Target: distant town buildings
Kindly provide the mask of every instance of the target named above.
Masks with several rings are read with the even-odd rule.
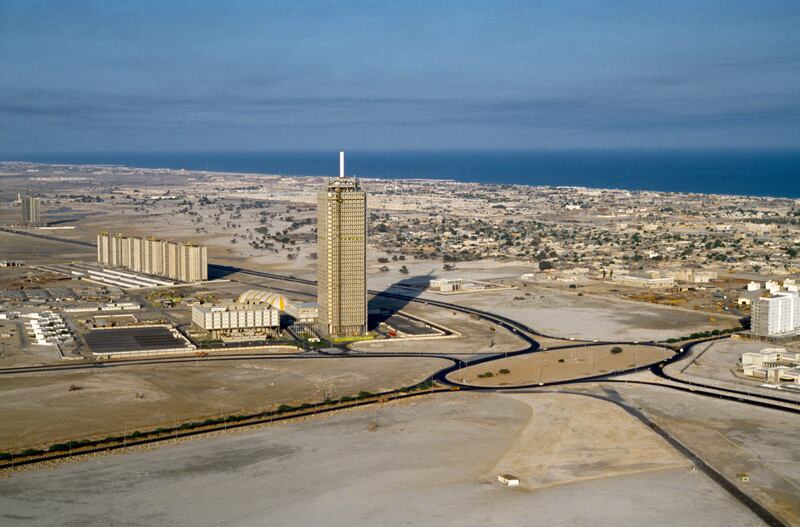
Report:
[[[354,336],[366,334],[367,328],[366,261],[366,195],[355,178],[345,178],[344,167],[344,153],[340,152],[340,176],[328,182],[326,189],[317,195],[318,279],[319,328],[323,333],[334,336]]]
[[[702,283],[707,283],[718,278],[718,274],[716,271],[704,270],[681,269],[674,271],[668,271],[663,274],[666,276],[675,278],[675,279],[683,282]]]
[[[160,240],[150,237],[129,237],[119,234],[111,235],[102,231],[97,238],[97,258],[99,263],[114,267],[121,267],[136,272],[165,277],[186,282],[194,282],[208,279],[206,247],[187,242],[179,243]]]
[[[32,226],[41,225],[40,208],[40,200],[36,197],[26,195],[20,197],[21,205],[22,222],[23,224]]]

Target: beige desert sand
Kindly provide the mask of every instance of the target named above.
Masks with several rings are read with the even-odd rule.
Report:
[[[493,469],[494,474],[510,473],[519,477],[524,488],[533,489],[600,478],[689,466],[688,461],[651,430],[616,405],[584,395],[545,393],[530,394],[510,393],[504,396],[529,404],[534,412],[509,449]]]
[[[42,373],[5,377],[0,385],[0,397],[3,401],[3,424],[0,428],[0,451],[44,446],[70,439],[94,438],[152,428],[203,418],[260,411],[282,404],[314,402],[356,394],[360,391],[376,392],[416,384],[449,362],[437,359],[370,358],[362,359],[289,360],[248,360],[232,363],[201,362],[180,364],[124,367],[95,371]]]
[[[508,386],[555,382],[592,376],[637,367],[643,367],[670,357],[673,352],[661,347],[625,344],[617,345],[578,346],[564,349],[544,351],[501,359],[487,363],[463,368],[453,372],[447,377],[453,381],[478,386]],[[623,350],[615,354],[611,351],[615,348]],[[493,375],[487,376],[487,371]]]

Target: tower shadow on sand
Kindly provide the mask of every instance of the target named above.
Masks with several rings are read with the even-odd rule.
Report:
[[[373,331],[382,323],[405,308],[425,291],[433,278],[433,270],[426,275],[419,275],[405,278],[390,285],[379,293],[373,295],[368,301],[368,330]],[[407,298],[398,298],[390,295],[402,295]]]

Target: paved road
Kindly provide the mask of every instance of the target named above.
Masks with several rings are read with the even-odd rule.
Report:
[[[788,402],[778,397],[751,394],[694,383],[690,384],[671,377],[663,371],[665,365],[681,359],[694,345],[714,339],[700,339],[685,344],[675,355],[666,361],[652,365],[650,369],[659,378],[660,382],[618,379],[620,375],[632,372],[635,368],[589,378],[543,384],[530,385],[531,389],[544,386],[599,382],[610,383],[617,382],[649,384],[703,395],[737,401],[746,404],[800,413],[800,405]],[[556,337],[540,334],[532,328],[511,319],[485,311],[436,300],[423,299],[399,293],[369,290],[370,294],[439,307],[477,316],[516,334],[527,343],[527,348],[515,352],[485,355],[469,362],[470,366],[506,357],[538,352],[541,348],[535,337]],[[779,526],[783,524],[765,508],[737,488],[723,476],[715,471],[691,451],[637,410],[617,400],[613,400],[638,419],[648,425],[690,459],[720,485],[754,512],[769,525]],[[302,354],[261,356],[212,356],[192,358],[116,361],[100,364],[76,364],[2,369],[0,374],[17,374],[25,372],[57,371],[63,369],[102,368],[140,364],[159,364],[200,360],[251,360],[256,359],[287,360],[303,358],[325,359],[331,357],[315,352],[307,352]],[[389,356],[420,356],[444,358],[453,361],[452,365],[437,372],[430,378],[443,384],[466,390],[499,391],[503,389],[519,389],[524,387],[483,388],[460,384],[447,379],[447,374],[463,366],[465,362],[458,358],[442,355],[419,353],[373,353],[365,354],[349,352],[344,354],[336,354],[336,358],[363,358]],[[238,273],[315,286],[315,281],[288,276],[228,266],[209,264],[210,270],[219,273]],[[595,342],[575,341],[567,345],[550,349],[567,348],[576,345],[593,346],[615,344],[635,344],[655,346],[674,349],[654,342]],[[33,233],[3,229],[4,231],[56,241],[91,247],[95,244]]]
[[[481,355],[468,361],[469,365],[476,365],[503,358],[540,351],[541,347],[535,337],[561,338],[541,333],[526,325],[509,318],[486,311],[432,299],[424,299],[396,292],[368,290],[370,294],[404,301],[424,304],[469,314],[491,322],[515,334],[527,343],[526,348],[514,352]],[[663,369],[665,365],[681,359],[694,345],[724,337],[712,337],[686,343],[673,357],[662,363],[654,364],[650,370],[657,376],[671,383],[661,385],[694,393],[710,393],[724,395],[746,403],[766,402],[787,403],[800,407],[795,402],[778,396],[760,395],[698,383],[689,383],[669,376]],[[447,385],[456,386],[462,389],[481,389],[472,386],[455,383],[445,378],[447,374],[467,364],[459,358],[436,353],[360,353],[349,351],[335,357],[396,357],[407,356],[411,357],[426,356],[453,360],[453,365],[434,374],[431,378]],[[307,279],[232,266],[209,264],[210,273],[222,276],[235,273],[312,286],[316,286],[316,281]],[[254,355],[236,357],[230,356],[212,356],[196,358],[188,358],[118,361],[105,363],[102,367],[114,365],[157,364],[203,360],[251,360]],[[0,369],[0,374],[18,373],[66,369],[97,368],[98,364],[55,365]],[[613,341],[591,342],[576,340],[562,347],[550,347],[549,349],[567,348],[576,345],[590,346],[635,344],[661,347],[675,351],[675,349],[652,341]],[[59,242],[94,247],[93,243],[7,228],[0,227],[2,231]],[[641,369],[637,367],[566,383],[608,379]],[[308,353],[299,355],[285,356],[272,355],[258,358],[283,360],[294,358],[331,358],[327,355]],[[544,386],[537,384],[530,387]]]

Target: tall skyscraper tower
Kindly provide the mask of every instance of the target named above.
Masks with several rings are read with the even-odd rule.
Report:
[[[39,198],[26,195],[21,197],[22,223],[29,225],[38,225],[41,223],[40,218],[40,203]]]
[[[334,336],[354,336],[366,334],[367,328],[366,262],[366,193],[361,190],[356,178],[346,178],[344,170],[344,152],[340,152],[340,176],[329,181],[325,190],[319,193],[317,198],[318,210],[318,285],[319,325],[322,332]]]

